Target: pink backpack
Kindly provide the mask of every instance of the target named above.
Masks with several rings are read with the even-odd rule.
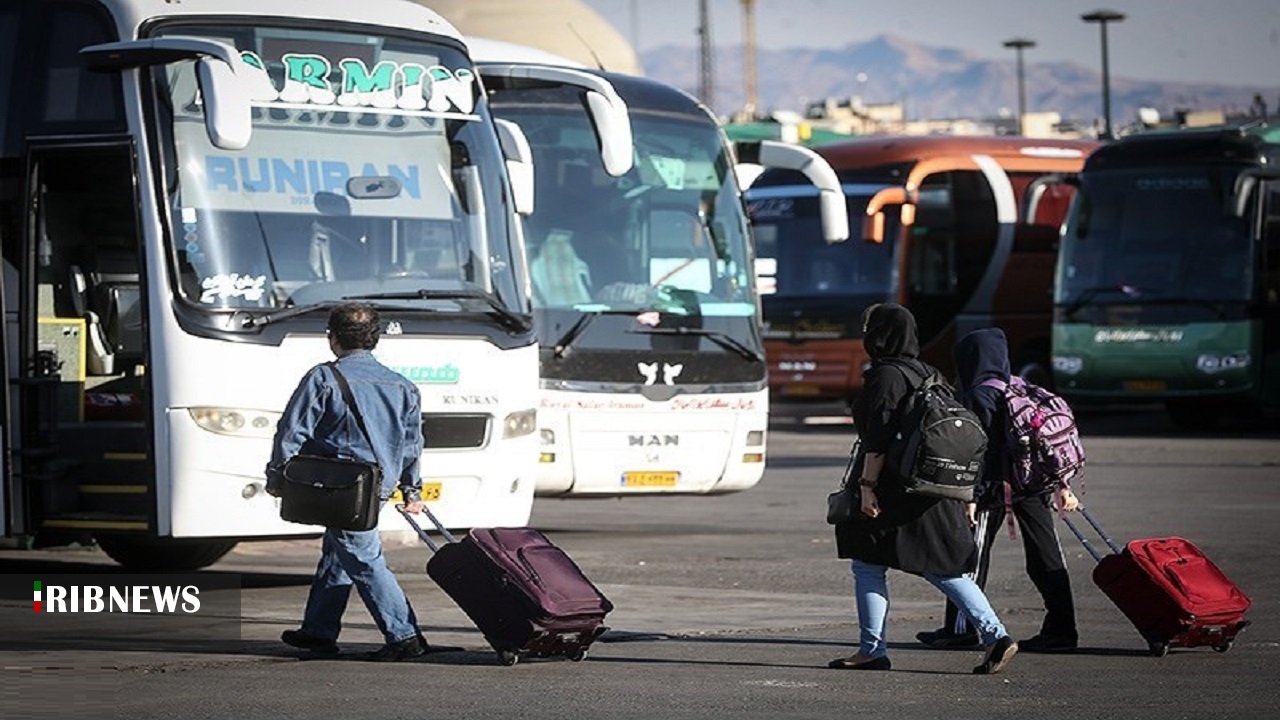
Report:
[[[1067,486],[1083,470],[1085,455],[1072,410],[1063,398],[1043,388],[1025,381],[1021,377],[1012,376],[1007,384],[997,379],[985,380],[982,385],[1002,390],[1007,407],[1006,436],[1005,440],[1012,462],[1012,476],[1008,479],[1013,498],[1020,498]]]

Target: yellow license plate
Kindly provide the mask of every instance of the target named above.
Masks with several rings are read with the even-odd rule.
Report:
[[[644,472],[625,472],[622,477],[622,486],[627,487],[674,487],[677,483],[679,472],[654,472],[646,471]]]
[[[442,483],[438,482],[423,482],[420,493],[423,500],[429,502],[441,500],[442,495]],[[389,499],[391,503],[395,504],[403,502],[403,495],[398,488]]]
[[[816,396],[820,394],[820,389],[817,385],[806,383],[791,383],[783,386],[783,395],[788,396]]]
[[[1125,390],[1133,392],[1161,392],[1167,390],[1167,382],[1162,380],[1126,380],[1124,383]]]

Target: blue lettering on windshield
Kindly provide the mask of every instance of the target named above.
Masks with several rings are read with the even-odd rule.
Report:
[[[414,165],[405,166],[393,164],[382,167],[366,162],[354,173],[352,166],[341,160],[312,160],[277,158],[235,158],[207,155],[205,158],[207,189],[213,191],[309,195],[321,192],[344,194],[347,181],[354,176],[392,176],[402,184],[402,195],[416,200],[422,198],[420,166]]]

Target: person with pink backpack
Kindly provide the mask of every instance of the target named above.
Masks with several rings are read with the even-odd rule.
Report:
[[[1070,409],[1055,395],[1011,375],[1006,335],[998,327],[971,331],[958,341],[953,351],[963,403],[977,415],[990,438],[970,514],[979,553],[975,579],[980,588],[986,584],[992,547],[1008,512],[1017,521],[1024,547],[1027,573],[1043,600],[1046,612],[1039,633],[1019,643],[1020,649],[1030,652],[1071,652],[1079,643],[1070,579],[1055,523],[1055,510],[1074,511],[1079,504],[1069,482],[1083,467],[1084,457]],[[978,636],[955,607],[948,602],[943,628],[916,634],[919,641],[934,648],[977,646]]]

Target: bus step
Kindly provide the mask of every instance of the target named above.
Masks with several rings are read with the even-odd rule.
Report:
[[[49,529],[62,530],[113,531],[148,531],[151,527],[149,519],[146,515],[142,515],[102,512],[76,512],[51,516],[44,518],[40,527]]]
[[[120,514],[145,516],[153,504],[153,497],[149,485],[133,482],[126,481],[122,482],[77,483],[77,497],[74,507],[75,512]]]

